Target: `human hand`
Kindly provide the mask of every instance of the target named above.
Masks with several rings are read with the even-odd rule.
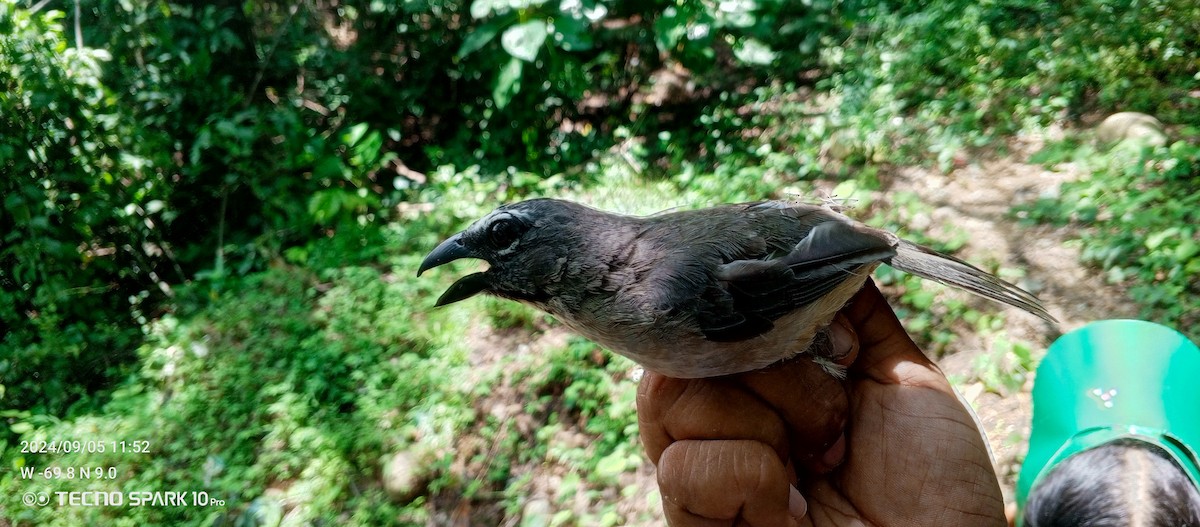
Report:
[[[639,387],[638,410],[641,437],[648,456],[657,465],[664,512],[672,527],[872,525],[876,526],[1005,525],[1003,500],[981,432],[942,373],[913,343],[877,288],[870,280],[835,319],[830,338],[835,355],[845,353],[838,363],[850,366],[845,382],[832,378],[806,356],[758,371],[720,378],[679,380],[647,372]]]

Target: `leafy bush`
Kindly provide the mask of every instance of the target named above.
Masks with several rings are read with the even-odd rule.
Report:
[[[267,510],[282,510],[288,502],[288,515],[307,521],[382,523],[400,515],[423,515],[419,503],[390,505],[378,476],[386,459],[420,441],[432,449],[443,448],[474,417],[462,385],[452,380],[466,364],[454,353],[432,353],[451,339],[423,331],[408,300],[420,283],[386,281],[376,269],[350,267],[313,276],[295,268],[259,274],[228,284],[242,293],[207,302],[205,291],[181,291],[182,312],[156,322],[139,354],[143,368],[116,392],[100,414],[32,429],[28,423],[18,422],[26,440],[65,438],[150,441],[149,453],[118,452],[23,455],[14,448],[5,453],[5,466],[115,466],[119,473],[117,480],[59,479],[36,484],[7,471],[0,482],[6,496],[30,491],[183,489],[206,493],[227,503],[221,507],[80,507],[12,508],[9,519],[45,525],[210,524],[214,521],[257,522]]]
[[[1044,198],[1016,213],[1027,220],[1064,225],[1070,224],[1082,228],[1082,259],[1104,269],[1110,282],[1128,285],[1131,298],[1141,306],[1140,316],[1176,327],[1194,340],[1200,340],[1200,257],[1200,197],[1200,149],[1195,132],[1185,133],[1184,138],[1166,147],[1148,147],[1126,142],[1105,155],[1092,154],[1090,177],[1064,185],[1059,196]],[[1064,148],[1051,144],[1045,151],[1061,151],[1046,160],[1055,162],[1079,157],[1074,152],[1093,152],[1087,144]]]
[[[5,205],[0,221],[7,238],[0,253],[0,298],[15,308],[0,315],[7,329],[0,347],[0,386],[7,386],[4,407],[63,415],[69,406],[122,376],[141,335],[138,326],[167,310],[173,287],[198,277],[217,288],[226,276],[262,269],[285,249],[306,244],[324,229],[375,222],[388,193],[371,180],[392,157],[383,154],[383,132],[339,119],[312,119],[302,104],[305,92],[289,99],[295,106],[277,105],[270,100],[278,78],[264,78],[268,66],[281,75],[298,72],[303,64],[269,62],[277,56],[254,47],[254,22],[268,25],[270,12],[255,20],[235,2],[190,7],[167,3],[99,2],[81,24],[83,38],[70,47],[62,32],[60,11],[32,14],[6,0],[0,6],[3,35],[0,165],[5,167]],[[79,47],[82,42],[104,45],[103,49]]]
[[[117,110],[99,78],[106,51],[68,48],[59,24],[60,13],[30,15],[9,0],[0,2],[0,161],[3,207],[0,211],[0,303],[7,307],[0,312],[0,396],[3,406],[65,416],[69,407],[94,390],[120,378],[138,343],[137,319],[146,315],[139,306],[148,296],[163,297],[156,284],[169,272],[152,253],[159,239],[145,223],[152,220],[141,205],[153,206],[140,198],[141,188],[126,178],[130,168],[120,149]]]
[[[854,215],[922,243],[933,243],[905,226],[927,206],[887,187],[888,163],[935,161],[949,171],[962,151],[1015,131],[1112,109],[1151,111],[1168,122],[1196,124],[1197,10],[1183,0],[1158,0],[1120,7],[1098,0],[1057,5],[1019,0],[935,3],[578,1],[276,2],[84,1],[79,21],[53,10],[33,14],[13,0],[0,0],[0,167],[4,168],[0,260],[0,328],[0,415],[9,425],[3,465],[46,465],[48,458],[14,453],[12,439],[120,436],[153,440],[153,455],[63,455],[55,463],[115,465],[120,481],[55,481],[47,490],[185,488],[227,501],[220,509],[20,508],[0,503],[0,515],[16,524],[272,524],[284,517],[321,524],[444,524],[448,510],[470,509],[469,521],[612,525],[645,520],[614,504],[641,492],[628,480],[639,468],[630,362],[577,339],[534,356],[506,349],[496,364],[468,366],[462,328],[487,322],[509,337],[547,330],[547,317],[505,302],[465,303],[434,312],[423,311],[444,284],[411,276],[425,249],[501,202],[539,195],[572,196],[632,213],[770,197],[810,196],[817,186],[860,202]],[[1092,176],[1022,213],[1034,219],[1084,227],[1084,254],[1129,288],[1151,318],[1196,327],[1197,206],[1195,134],[1168,148],[1107,156]],[[996,342],[995,353],[979,361],[979,379],[996,392],[1018,387],[1036,354],[1004,333],[1002,319],[940,295],[937,287],[886,269],[878,277],[899,300],[908,327],[929,350],[951,343],[957,331],[973,331]],[[422,474],[414,495],[389,494],[382,483],[390,458],[419,450]],[[549,512],[525,515],[536,469],[562,476]],[[0,478],[0,494],[12,496],[38,488],[7,470]],[[505,395],[523,401],[518,419],[485,406]],[[952,235],[936,248],[953,253],[966,239]],[[65,37],[63,23],[79,24],[82,43]],[[55,0],[37,7],[75,7]]]
[[[1193,29],[1200,15],[1190,1],[1162,0],[1121,7],[1102,1],[1059,3],[1012,0],[1000,2],[879,3],[850,10],[846,17],[855,27],[854,39],[824,48],[824,62],[833,72],[820,85],[841,98],[833,119],[838,126],[845,124],[886,131],[897,152],[922,159],[933,153],[943,170],[948,170],[957,151],[978,147],[997,137],[1028,127],[1037,128],[1055,122],[1074,120],[1093,111],[1147,111],[1173,123],[1197,124],[1196,98],[1188,96],[1200,83],[1193,75],[1200,58]]]

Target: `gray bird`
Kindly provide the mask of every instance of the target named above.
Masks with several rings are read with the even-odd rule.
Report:
[[[437,246],[423,261],[417,273],[463,258],[478,258],[490,263],[489,269],[460,278],[435,303],[440,307],[483,292],[525,303],[552,314],[576,332],[659,373],[676,378],[701,378],[756,370],[805,351],[881,262],[918,276],[963,289],[1017,307],[1049,321],[1055,321],[1033,295],[967,263],[855,221],[827,206],[779,201],[765,201],[637,217],[609,213],[571,202],[553,199],[535,199],[502,206]],[[818,362],[833,374],[839,372],[817,354]]]

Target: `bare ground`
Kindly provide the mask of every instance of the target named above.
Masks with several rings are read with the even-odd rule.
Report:
[[[996,262],[1001,267],[1027,271],[1018,284],[1038,295],[1060,323],[1057,327],[1010,308],[1003,329],[1010,338],[1029,343],[1038,355],[1059,335],[1094,320],[1135,316],[1135,310],[1122,290],[1105,282],[1099,273],[1080,264],[1078,250],[1070,241],[1075,233],[1063,228],[1021,225],[1009,215],[1014,206],[1056,193],[1060,184],[1080,176],[1078,168],[1062,164],[1054,171],[1024,161],[1042,146],[1045,137],[1018,137],[1009,142],[1006,153],[963,163],[948,174],[929,167],[898,167],[884,174],[884,196],[896,192],[914,192],[934,208],[929,218],[916,218],[917,223],[927,224],[936,239],[940,229],[954,228],[969,232],[969,240],[960,255],[971,262]],[[513,473],[529,476],[521,511],[506,511],[475,501],[434,499],[435,525],[543,525],[536,518],[547,520],[558,510],[570,509],[576,518],[598,518],[605,508],[614,505],[623,525],[663,525],[653,465],[645,461],[636,471],[624,473],[617,485],[564,496],[562,482],[572,467],[550,461],[513,467]],[[979,416],[992,449],[1000,484],[1011,503],[1016,476],[1025,451],[1030,427],[1032,372],[1019,390],[989,390],[977,373],[979,358],[993,353],[991,343],[964,328],[951,348],[936,360],[946,374],[959,382],[957,387]],[[526,394],[510,378],[515,366],[504,357],[517,354],[535,362],[538,351],[563,346],[569,333],[557,327],[538,332],[508,331],[496,332],[481,324],[466,335],[474,371],[507,370],[496,390],[479,403],[479,410],[511,421],[516,434],[531,435],[537,424],[521,412]],[[469,437],[458,446],[460,459],[474,456],[474,465],[464,461],[453,468],[469,479],[486,470],[477,454],[486,454],[489,446]],[[591,439],[580,429],[566,429],[556,435],[553,441],[585,448]]]
[[[1030,227],[1021,225],[1009,215],[1013,207],[1055,194],[1062,183],[1081,177],[1080,169],[1067,163],[1053,170],[1023,161],[1042,147],[1046,137],[1024,137],[1011,140],[1006,156],[983,159],[945,174],[933,169],[910,167],[897,170],[890,191],[913,191],[935,207],[933,224],[958,226],[971,234],[962,254],[969,261],[998,261],[1002,266],[1027,270],[1019,284],[1038,295],[1059,323],[1058,327],[1010,308],[1005,329],[1010,336],[1032,344],[1038,357],[1057,336],[1095,320],[1136,317],[1136,310],[1123,290],[1106,282],[1098,271],[1081,265],[1077,246],[1071,243],[1074,233],[1068,229],[1042,225]],[[987,390],[976,377],[975,366],[979,357],[989,352],[991,344],[972,334],[961,334],[954,350],[937,360],[948,377],[967,380],[958,387],[980,417],[994,455],[998,475],[1008,501],[1014,500],[1013,490],[1030,431],[1033,375],[1031,371],[1020,391],[1002,394]]]

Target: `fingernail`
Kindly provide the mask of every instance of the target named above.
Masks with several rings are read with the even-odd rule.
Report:
[[[793,518],[798,519],[796,520],[803,518],[807,512],[807,503],[797,488],[793,486],[789,486],[790,490],[789,503],[789,511]]]
[[[850,353],[854,345],[855,337],[847,327],[839,319],[834,319],[829,328],[829,340],[831,348],[830,352],[832,359],[836,360],[844,357]]]
[[[830,470],[838,466],[843,463],[846,453],[846,437],[844,432],[839,438],[826,452],[822,457],[822,464]]]

